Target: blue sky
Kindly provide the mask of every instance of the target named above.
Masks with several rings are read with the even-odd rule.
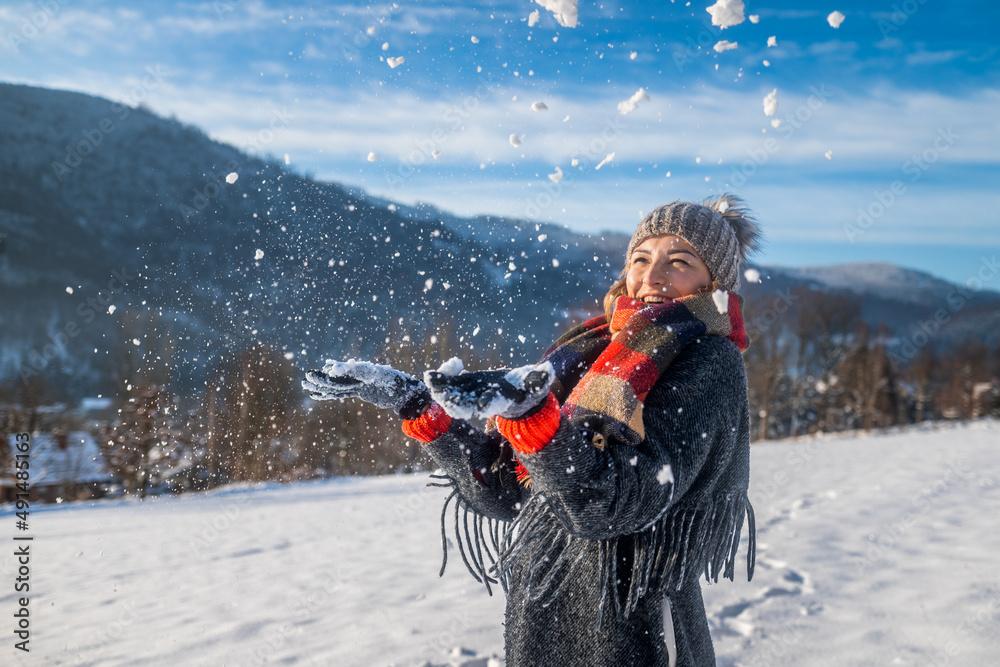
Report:
[[[579,25],[562,27],[551,12],[528,0],[501,2],[386,2],[307,5],[249,0],[144,3],[37,0],[0,6],[0,79],[91,93],[149,108],[199,126],[215,139],[287,160],[291,169],[409,204],[424,201],[460,215],[494,213],[564,224],[578,231],[632,231],[641,214],[674,199],[698,199],[727,190],[743,195],[763,223],[767,240],[761,263],[797,266],[876,260],[888,261],[963,283],[1000,248],[1000,48],[995,36],[1000,10],[995,3],[924,0],[872,2],[746,2],[745,14],[759,17],[724,29],[712,25],[707,2],[579,2]],[[642,88],[650,97],[625,116],[617,106]],[[765,116],[764,97],[775,90],[776,113]],[[826,19],[835,9],[846,17],[838,29]],[[718,53],[713,47],[723,39],[738,46]],[[403,57],[403,63],[391,68],[386,59]]]

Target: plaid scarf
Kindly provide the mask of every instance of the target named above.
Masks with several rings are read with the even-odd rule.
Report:
[[[660,376],[686,345],[705,335],[722,335],[733,341],[742,352],[748,347],[741,310],[743,299],[735,293],[703,292],[661,304],[649,305],[627,296],[621,296],[616,300],[610,324],[603,315],[581,324],[560,337],[544,357],[554,365],[556,376],[552,390],[561,405],[562,414],[595,433],[594,442],[600,448],[609,436],[635,447],[644,437],[642,411],[645,398]],[[713,294],[726,296],[727,312],[719,313]]]

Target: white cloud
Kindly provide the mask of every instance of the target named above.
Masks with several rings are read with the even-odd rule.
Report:
[[[922,50],[906,55],[906,64],[911,66],[913,65],[940,64],[950,62],[961,57],[967,53],[963,50],[926,51]]]

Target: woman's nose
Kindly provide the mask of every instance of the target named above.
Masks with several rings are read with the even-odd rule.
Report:
[[[653,262],[650,266],[645,278],[648,285],[659,285],[667,283],[667,273],[661,263],[657,262]]]

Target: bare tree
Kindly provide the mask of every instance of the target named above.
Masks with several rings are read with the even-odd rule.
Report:
[[[299,393],[295,369],[278,351],[256,342],[227,364],[209,386],[205,403],[206,422],[209,429],[207,463],[216,481],[257,481],[279,478],[284,469],[294,463],[293,440],[290,427],[294,422],[294,399]]]
[[[142,499],[146,496],[151,482],[162,478],[182,457],[188,442],[186,430],[177,422],[177,400],[164,387],[150,384],[131,387],[129,397],[116,419],[104,429],[102,435],[102,451],[108,467],[122,482],[127,493],[138,494]]]

